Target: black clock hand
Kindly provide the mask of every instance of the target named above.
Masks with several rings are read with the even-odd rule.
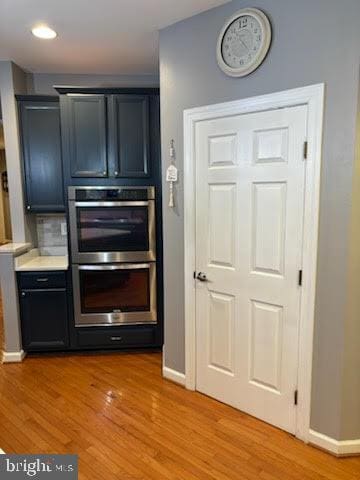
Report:
[[[249,48],[246,44],[241,37],[239,39],[242,44],[243,44],[247,51],[248,49],[249,51]]]

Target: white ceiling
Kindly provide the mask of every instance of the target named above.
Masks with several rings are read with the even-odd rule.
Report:
[[[227,2],[230,0],[0,0],[0,60],[12,60],[29,71],[39,73],[84,73],[117,74],[155,74],[158,69],[158,30],[178,21]],[[57,31],[58,36],[55,40],[47,41],[35,38],[29,31],[36,23],[46,23]]]

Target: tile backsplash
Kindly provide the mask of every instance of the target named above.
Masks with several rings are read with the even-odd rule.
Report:
[[[38,244],[38,248],[40,252],[40,255],[67,255],[67,234],[61,234],[67,231],[66,228],[66,216],[60,214],[56,215],[52,214],[53,215],[37,215],[36,218]]]

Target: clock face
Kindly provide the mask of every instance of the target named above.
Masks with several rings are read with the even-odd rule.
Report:
[[[219,36],[217,56],[219,65],[226,74],[233,76],[243,76],[249,74],[259,66],[263,61],[270,46],[271,36],[271,29],[269,21],[262,11],[248,8],[238,12],[228,20]]]
[[[262,38],[263,38],[261,25],[256,18],[248,15],[244,15],[232,22],[225,32],[222,43],[222,57],[227,65],[232,68],[238,68],[249,64],[256,57],[260,50],[262,45]]]

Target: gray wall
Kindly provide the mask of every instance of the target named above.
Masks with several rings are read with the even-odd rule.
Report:
[[[26,77],[25,72],[19,67],[11,61],[0,61],[0,95],[2,107],[3,123],[7,166],[9,190],[12,236],[13,241],[17,243],[29,242],[36,243],[36,232],[34,218],[25,214],[23,185],[22,182],[22,162],[20,144],[17,104],[15,94],[27,94]]]
[[[351,212],[351,224],[349,236],[349,243],[347,305],[345,324],[345,332],[343,390],[341,436],[346,439],[347,432],[353,431],[352,424],[356,426],[360,425],[360,320],[360,297],[359,293],[360,289],[360,216],[360,97],[358,96],[357,132],[356,137],[355,162],[353,172],[353,184]]]
[[[347,295],[349,282],[351,209],[357,104],[360,33],[360,0],[341,2],[334,0],[257,0],[256,5],[266,11],[273,25],[273,43],[269,54],[263,65],[251,75],[240,80],[225,76],[217,66],[215,52],[218,33],[227,17],[240,8],[251,6],[247,1],[236,0],[227,4],[171,26],[160,32],[160,73],[163,169],[168,167],[168,146],[171,138],[175,139],[177,150],[177,163],[182,171],[183,143],[183,109],[226,101],[323,82],[326,82],[326,98],[320,216],[317,298],[316,307],[311,428],[336,439],[349,439],[360,438],[360,389],[358,377],[344,375],[350,368],[360,372],[360,355],[345,355],[345,346],[353,352],[360,349],[359,336],[355,337],[360,305],[349,311],[346,323],[345,318],[349,299]],[[168,209],[164,195],[165,314],[165,365],[184,373],[183,210],[183,185],[181,175],[177,189],[178,211]],[[353,291],[360,290],[360,285],[353,274],[352,281]]]
[[[27,74],[28,93],[45,94],[53,95],[57,93],[52,86],[57,85],[68,85],[75,86],[98,87],[110,87],[114,86],[121,87],[159,87],[159,77],[156,75],[143,74],[145,75],[103,75],[81,74],[56,74],[36,73],[36,74]]]

